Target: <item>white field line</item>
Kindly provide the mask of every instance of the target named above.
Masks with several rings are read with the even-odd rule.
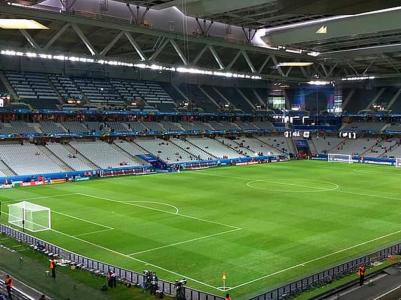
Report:
[[[343,252],[362,246],[381,239],[400,233],[401,233],[401,229],[397,231],[393,232],[361,243],[345,248],[336,251],[316,258],[309,260],[293,266],[274,272],[263,276],[258,278],[238,285],[231,288],[232,289],[236,289],[243,286],[271,277],[276,275],[296,268],[303,267],[307,264],[309,264],[323,259]]]
[[[175,214],[178,214],[179,213],[179,209],[175,206],[167,203],[151,201],[122,201],[120,202],[129,203],[144,203],[157,204],[167,206],[173,208],[175,210]]]
[[[147,209],[164,213],[191,219],[197,220],[203,222],[214,224],[231,228],[236,229],[242,229],[242,228],[235,226],[221,223],[214,221],[199,218],[183,214],[172,212],[167,211],[149,207],[146,206],[133,203],[116,200],[108,198],[91,195],[82,193],[75,193],[84,196],[93,198],[107,201],[112,202],[139,207],[146,209]]]
[[[74,216],[67,214],[59,212],[52,210],[50,211],[53,213],[58,214],[64,216],[81,221],[87,223],[99,226],[100,227],[107,228],[105,229],[111,230],[115,228],[105,225],[101,224],[91,221]]]
[[[286,183],[287,182],[282,182],[272,181],[268,179],[264,180],[252,180],[247,182],[246,185],[247,187],[258,190],[265,190],[270,191],[267,189],[259,188],[252,186],[253,183],[258,182],[265,182],[274,184],[290,186],[308,188],[314,190],[314,192],[320,192],[333,191],[339,189],[339,185],[334,183],[328,182],[328,181],[325,183],[329,183],[335,187],[331,188],[319,188],[305,185]],[[301,191],[297,190],[293,191],[286,190],[285,193],[293,192],[297,193],[302,192],[302,193],[307,192],[313,192],[311,191]],[[271,190],[271,192],[277,192],[277,190]],[[280,190],[279,192],[284,192]]]
[[[372,300],[378,300],[390,294],[398,289],[400,289],[401,287],[401,285],[398,285],[398,286],[382,294],[377,297],[376,297]]]
[[[78,237],[90,235],[94,234],[99,233],[110,231],[114,229],[115,228],[107,228],[105,229],[99,230],[86,233],[78,234],[74,236],[77,237]]]
[[[209,288],[218,289],[218,288],[212,285],[203,282],[182,274],[176,272],[162,267],[148,262],[143,260],[132,257],[128,255],[97,244],[80,238],[75,236],[70,235],[56,230],[52,229],[50,230],[54,232],[82,242],[104,250],[118,255],[129,259],[158,269],[174,275],[178,277],[185,278],[197,283],[201,284],[201,285],[209,287]]]
[[[67,194],[62,194],[47,196],[41,196],[28,198],[24,198],[15,200],[6,200],[4,201],[0,200],[1,203],[9,203],[25,201],[34,200],[42,199],[53,198],[67,196],[74,195],[77,193],[65,193]]]
[[[341,187],[337,184],[329,181],[320,181],[321,182],[328,183],[334,187],[332,188],[323,188],[315,187],[307,185],[304,185],[293,183],[280,182],[268,179],[252,179],[243,177],[233,176],[229,176],[214,174],[203,172],[194,173],[194,174],[210,176],[214,176],[228,178],[233,178],[243,180],[249,180],[246,184],[247,187],[254,189],[261,190],[250,185],[254,182],[258,182],[263,181],[268,182],[274,184],[284,185],[297,187],[308,188],[315,190],[317,192],[321,192],[338,190]],[[282,192],[289,192],[287,191],[279,191]],[[274,190],[272,190],[272,192],[277,192]],[[297,191],[295,192],[299,192],[301,191]],[[309,191],[304,191],[307,192]]]
[[[238,229],[234,229],[222,232],[209,235],[191,239],[180,242],[178,242],[162,246],[146,250],[140,251],[133,253],[127,255],[132,256],[145,253],[154,251],[166,248],[184,244],[193,242],[210,238],[226,234],[240,230],[241,230],[239,227]]]

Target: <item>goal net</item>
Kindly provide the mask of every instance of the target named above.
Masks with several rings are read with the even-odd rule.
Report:
[[[17,203],[8,205],[9,213],[8,212],[9,217],[8,222],[13,225],[27,230],[32,232],[36,232],[43,231],[51,229],[51,212],[49,208],[28,202],[24,201]]]
[[[344,154],[328,154],[328,162],[342,162],[351,163],[353,162],[352,157],[352,155]]]
[[[397,167],[401,167],[401,158],[396,158],[395,162],[395,166]]]

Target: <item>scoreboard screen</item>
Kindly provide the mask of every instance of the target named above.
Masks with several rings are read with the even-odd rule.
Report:
[[[284,134],[284,136],[288,138],[297,137],[310,138],[310,132],[308,131],[285,131]]]
[[[356,132],[339,132],[339,137],[341,138],[352,139],[356,139],[357,137],[357,136]]]

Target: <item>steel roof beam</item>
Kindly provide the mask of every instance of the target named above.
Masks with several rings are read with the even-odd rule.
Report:
[[[97,55],[97,52],[90,42],[78,26],[77,24],[73,24],[71,25],[73,29],[77,34],[81,40],[84,44],[91,54],[93,56]]]
[[[142,61],[145,61],[147,59],[142,49],[141,48],[129,32],[124,32],[125,35],[129,42],[137,53]]]
[[[22,29],[18,31],[20,31],[20,32],[25,38],[30,45],[35,49],[39,49],[41,48],[36,42],[34,39],[26,30]]]
[[[175,40],[169,39],[169,41],[180,58],[181,60],[184,64],[184,65],[188,65],[188,61],[186,57],[178,45]]]

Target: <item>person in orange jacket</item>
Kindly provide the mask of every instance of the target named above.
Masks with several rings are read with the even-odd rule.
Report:
[[[365,272],[366,272],[365,267],[364,265],[360,265],[359,270],[358,268],[359,282],[360,286],[362,286],[364,282]]]
[[[225,300],[231,300],[231,298],[229,294],[227,293],[225,297]]]
[[[10,275],[6,275],[5,278],[4,282],[5,282],[6,287],[8,295],[8,298],[11,299],[12,299],[11,291],[13,286],[13,280]]]
[[[52,278],[55,279],[56,277],[56,263],[53,257],[50,262],[50,267],[52,274]]]

